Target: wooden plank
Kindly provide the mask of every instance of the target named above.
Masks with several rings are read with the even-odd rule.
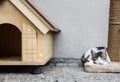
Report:
[[[51,58],[53,54],[52,50],[53,52],[53,42],[52,44],[53,41],[52,32],[49,32],[44,36],[44,40],[45,44],[44,42],[45,50],[44,52],[45,54],[46,59],[47,57]]]
[[[36,39],[36,32],[33,27],[32,27],[28,25],[27,28],[27,61],[34,61],[32,60],[36,61],[37,55],[37,53],[33,53],[34,50],[35,52],[37,44]],[[33,41],[34,39],[34,43]]]
[[[32,33],[32,59],[33,63],[35,61],[37,61],[37,53],[38,55],[37,50],[37,36],[36,38],[37,34],[35,29],[31,27]]]
[[[36,36],[36,32],[33,27],[30,26],[26,24],[23,24],[23,61],[37,61],[37,45]]]
[[[111,0],[110,13],[110,23],[109,27],[110,25],[109,30],[109,38],[108,47],[108,51],[110,55],[111,60],[114,61],[120,62],[120,0]]]
[[[10,57],[0,57],[0,65],[18,65],[16,66],[21,65],[44,65],[46,63],[42,62],[36,62],[30,61],[32,62],[27,61],[23,61],[22,62],[21,57],[17,56],[12,56]]]
[[[38,42],[37,47],[37,54],[38,52],[37,58],[38,63],[39,62],[44,61],[44,46],[45,48],[44,43],[44,35],[39,32],[37,34],[37,44]]]
[[[27,35],[26,36],[27,30],[26,26],[27,28],[26,24],[23,23],[22,26],[22,61],[27,61],[27,56],[26,52],[27,54],[26,48],[27,50],[27,38],[23,38],[28,36]]]
[[[23,65],[28,66],[33,66],[37,65],[35,66],[41,65],[45,65],[45,63],[43,62],[27,62],[15,61],[10,61],[12,60],[8,61],[4,62],[6,61],[0,61],[0,66],[7,66],[5,65],[10,66],[8,65],[14,66],[12,65],[19,66],[25,66]]]
[[[50,23],[48,23],[47,19],[46,21],[44,17],[43,19],[43,17],[40,12],[39,14],[32,6],[27,3],[30,1],[25,0],[21,0],[21,1],[25,6],[26,4],[27,9],[28,7],[30,11],[31,10],[34,14],[35,15],[41,20],[43,24],[45,24],[48,28],[52,30],[53,31],[58,29],[54,28]]]
[[[120,25],[120,22],[110,22],[110,24],[115,25]]]
[[[120,59],[120,54],[119,53],[111,52],[109,53],[111,53],[110,57],[112,61],[116,61],[116,62],[120,61],[119,57]],[[119,58],[116,58],[117,57]]]
[[[38,19],[38,17],[33,14],[20,0],[9,0],[23,13],[29,20],[30,21],[44,34],[45,34],[50,30],[46,27],[48,26],[46,26],[42,23],[40,19]]]

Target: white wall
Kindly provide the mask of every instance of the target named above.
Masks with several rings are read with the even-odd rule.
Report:
[[[83,53],[88,49],[92,47],[101,46],[107,46],[108,32],[108,27],[109,9],[109,0],[30,0],[33,4],[37,6],[57,27],[58,28],[62,30],[62,32],[54,35],[54,57],[58,57],[75,58],[80,58]]]

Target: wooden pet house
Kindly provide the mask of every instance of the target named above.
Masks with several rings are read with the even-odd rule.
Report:
[[[52,51],[53,35],[53,31],[55,32],[59,32],[60,30],[54,27],[54,25],[49,22],[43,14],[40,13],[42,12],[38,12],[38,10],[26,0],[1,0],[0,3],[0,65],[43,65],[47,62],[49,61],[52,56]]]

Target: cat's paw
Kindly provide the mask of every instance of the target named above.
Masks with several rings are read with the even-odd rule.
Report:
[[[85,66],[89,67],[87,66],[92,66],[94,64],[90,62],[87,62],[83,65]]]
[[[92,65],[88,64],[84,64],[84,67],[90,67]]]
[[[107,65],[109,63],[107,62],[103,62],[98,64],[102,65]]]

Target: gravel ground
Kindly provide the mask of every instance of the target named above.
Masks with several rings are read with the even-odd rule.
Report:
[[[30,74],[30,72],[32,68],[33,67],[0,67],[0,82],[120,82],[120,73],[90,73],[84,72],[83,68],[78,66],[76,63],[67,63],[69,64],[63,63],[57,63],[56,65],[54,64],[50,64],[45,66],[41,68],[43,72],[44,73],[35,75]]]

